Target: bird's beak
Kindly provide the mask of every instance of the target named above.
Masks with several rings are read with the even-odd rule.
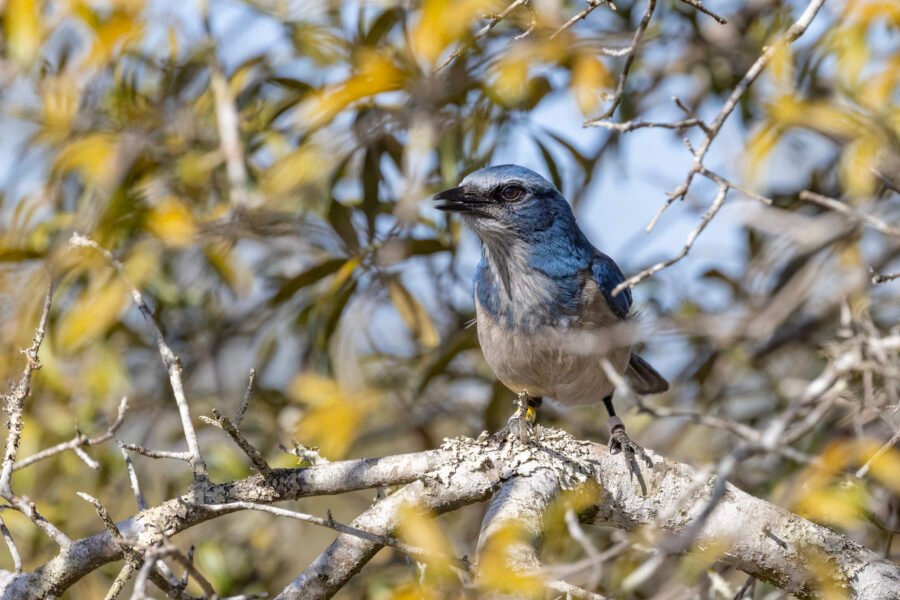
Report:
[[[436,202],[435,207],[440,210],[448,212],[466,212],[471,208],[463,187],[456,187],[441,192],[435,195],[434,200]]]
[[[443,211],[461,213],[471,217],[486,218],[490,219],[494,217],[484,208],[491,203],[463,187],[457,187],[440,192],[434,197],[436,208]]]

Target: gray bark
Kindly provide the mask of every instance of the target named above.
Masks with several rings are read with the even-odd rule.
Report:
[[[538,438],[529,445],[463,439],[447,440],[440,450],[382,458],[329,463],[306,468],[281,470],[207,488],[150,508],[119,524],[121,532],[134,542],[146,544],[159,540],[161,530],[169,536],[223,513],[206,509],[201,505],[245,501],[265,504],[308,496],[340,493],[357,489],[409,484],[379,502],[352,522],[354,527],[389,537],[397,526],[398,509],[405,501],[437,514],[494,497],[485,520],[482,542],[506,519],[516,518],[528,526],[534,538],[517,551],[524,568],[534,569],[539,556],[542,513],[561,491],[575,488],[591,479],[600,486],[600,499],[582,514],[582,521],[630,530],[651,525],[676,536],[694,523],[707,506],[716,477],[701,477],[690,467],[652,454],[654,466],[635,478],[622,455],[610,455],[605,445],[577,440],[562,432],[537,428]],[[721,501],[696,530],[695,545],[726,544],[720,560],[803,598],[816,596],[816,582],[807,565],[811,555],[820,557],[851,597],[871,600],[900,598],[900,568],[844,536],[745,493],[729,484]],[[37,570],[24,574],[0,573],[2,598],[47,598],[57,596],[83,576],[106,563],[123,559],[121,546],[105,532],[75,542]],[[342,534],[281,593],[281,598],[328,598],[338,591],[382,547],[376,542]]]

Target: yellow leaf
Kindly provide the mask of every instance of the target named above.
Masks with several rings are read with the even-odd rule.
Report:
[[[572,70],[571,87],[576,100],[583,115],[587,116],[596,111],[607,94],[603,90],[611,86],[612,79],[604,63],[599,59],[590,55],[579,55],[575,60]]]
[[[498,2],[489,0],[425,0],[421,8],[419,21],[412,32],[412,46],[416,55],[430,65],[434,65],[439,57],[449,45],[462,39],[468,32],[473,21],[480,15],[498,7]]]
[[[794,79],[794,60],[790,45],[785,42],[778,42],[774,47],[772,57],[770,63],[770,73],[774,84],[782,88],[793,89]]]
[[[872,459],[870,466],[870,474],[883,485],[891,490],[895,495],[900,496],[900,451],[895,448],[888,448],[879,456],[875,457],[881,446],[877,443],[871,442],[861,445],[858,462],[861,466]]]
[[[403,504],[399,511],[399,525],[397,531],[397,536],[408,545],[424,550],[429,556],[415,558],[425,560],[429,567],[426,571],[426,577],[442,580],[448,580],[452,578],[453,574],[450,568],[452,565],[449,559],[452,555],[451,546],[433,515],[427,514],[412,504]]]
[[[41,7],[38,0],[8,0],[3,19],[6,43],[10,57],[20,64],[27,67],[36,59],[42,42],[42,30],[40,14]]]
[[[880,139],[869,135],[861,135],[846,146],[840,158],[839,169],[842,182],[848,195],[859,198],[869,196],[874,192],[878,182],[872,170],[878,167],[878,161],[883,145]]]
[[[867,499],[864,487],[856,485],[852,486],[838,484],[811,490],[796,504],[796,512],[807,518],[846,529],[850,529],[861,524]]]
[[[303,145],[278,161],[268,169],[261,185],[264,195],[276,196],[290,193],[304,186],[312,184],[326,177],[329,171],[325,156],[319,148],[308,145]]]
[[[516,546],[528,543],[529,532],[521,524],[511,521],[496,530],[488,539],[484,546],[479,562],[479,584],[485,591],[534,598],[543,597],[543,583],[537,573],[523,573],[520,566],[513,563],[513,557],[517,555]]]
[[[405,324],[425,348],[434,348],[439,342],[439,335],[425,307],[415,299],[399,281],[393,280],[387,285],[390,298]]]
[[[189,210],[181,201],[174,197],[166,197],[152,208],[146,218],[145,224],[150,232],[169,245],[181,247],[191,244],[197,231],[193,216]]]
[[[297,376],[292,383],[290,389],[292,397],[307,405],[308,409],[298,424],[295,433],[296,437],[303,443],[318,446],[325,457],[332,459],[338,459],[344,457],[351,446],[364,420],[374,407],[374,402],[367,392],[348,392],[332,379],[314,374],[304,373]]]
[[[882,19],[894,27],[900,28],[900,5],[894,0],[874,0],[872,1],[848,2],[846,8],[848,13],[853,13],[853,16],[862,24],[868,26]]]
[[[529,64],[527,59],[515,53],[510,53],[497,62],[494,68],[492,88],[499,101],[508,106],[514,106],[524,99],[527,95],[529,87]]]
[[[60,151],[54,165],[54,170],[61,173],[72,171],[78,172],[87,183],[102,186],[110,185],[115,175],[115,165],[119,144],[118,138],[114,134],[100,133],[94,133],[73,141]]]
[[[43,108],[44,126],[40,133],[55,142],[61,141],[69,135],[78,109],[80,98],[80,92],[79,87],[73,79],[66,75],[46,77],[40,84],[40,90],[43,102]]]
[[[768,123],[762,123],[751,136],[747,143],[746,151],[745,155],[746,159],[747,179],[754,179],[758,173],[765,160],[777,145],[783,135],[783,131],[781,127]]]
[[[356,72],[343,82],[326,88],[317,94],[300,109],[301,120],[313,127],[318,127],[330,121],[354,102],[386,92],[402,89],[406,76],[402,69],[387,55],[369,50],[360,52],[356,66]]]
[[[108,267],[104,272],[95,274],[87,288],[80,294],[71,308],[64,312],[59,322],[57,335],[62,352],[74,352],[105,334],[117,322],[130,301],[130,290],[119,274]],[[135,251],[125,263],[126,276],[132,284],[139,286],[155,268],[156,260],[155,254],[147,251]]]

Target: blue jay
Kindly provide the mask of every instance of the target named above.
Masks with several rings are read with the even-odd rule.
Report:
[[[567,406],[603,402],[609,415],[610,447],[614,453],[625,452],[631,461],[636,454],[652,465],[644,450],[627,437],[623,422],[616,415],[612,401],[615,386],[600,363],[605,358],[637,394],[651,394],[668,390],[668,382],[625,343],[617,343],[610,328],[629,319],[633,297],[627,287],[613,297],[612,290],[625,279],[615,261],[592,246],[577,224],[569,203],[550,182],[527,168],[515,165],[500,165],[481,169],[468,175],[459,186],[436,194],[437,209],[457,213],[482,241],[482,256],[474,277],[478,337],[485,358],[501,382],[518,395],[518,409],[510,421],[510,428],[516,428],[525,442],[543,397],[549,397]]]

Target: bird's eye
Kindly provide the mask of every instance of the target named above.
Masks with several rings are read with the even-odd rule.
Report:
[[[502,198],[507,201],[514,201],[519,199],[524,195],[524,190],[521,186],[515,185],[508,185],[502,189],[501,194]]]

